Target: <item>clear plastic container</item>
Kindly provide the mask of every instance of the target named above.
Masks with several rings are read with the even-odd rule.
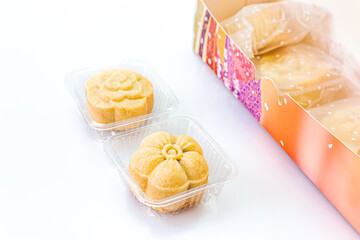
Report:
[[[105,141],[104,146],[105,151],[113,161],[117,167],[124,182],[130,189],[139,201],[149,210],[155,209],[164,212],[178,212],[183,206],[194,205],[207,202],[220,194],[224,184],[232,180],[236,175],[236,167],[232,162],[214,141],[198,123],[191,119],[186,117],[177,117],[148,125],[135,129],[129,131],[125,133],[112,136]],[[140,145],[143,138],[156,131],[164,131],[174,135],[187,135],[195,139],[202,147],[209,169],[209,176],[207,184],[194,188],[173,196],[160,200],[155,200],[148,198],[134,180],[128,171],[130,159],[132,154]]]
[[[178,104],[178,100],[171,90],[161,78],[148,64],[141,60],[131,59],[133,60],[124,60],[96,66],[74,71],[67,75],[65,82],[74,100],[84,119],[90,128],[94,130],[97,138],[101,141],[112,135],[125,132],[115,129],[124,128],[131,125],[146,125],[167,118],[171,113],[177,109]],[[117,68],[121,68],[135,71],[152,81],[154,93],[154,105],[151,113],[122,121],[106,124],[96,123],[91,117],[86,105],[85,82],[91,77],[103,70],[110,69],[114,69]]]

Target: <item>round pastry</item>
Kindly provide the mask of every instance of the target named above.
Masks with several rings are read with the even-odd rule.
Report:
[[[191,137],[184,135],[174,136],[165,132],[156,132],[144,138],[140,146],[132,155],[129,166],[129,172],[145,194],[150,198],[156,200],[163,199],[188,190],[207,183],[208,180],[209,170],[200,145]],[[167,208],[158,208],[161,212],[175,211],[185,206],[192,204],[200,199],[202,195],[182,201],[175,206]]]
[[[342,100],[317,108],[311,109],[310,113],[317,119],[331,132],[339,139],[351,149],[358,154],[360,154],[360,98],[352,98],[348,99]]]
[[[316,106],[320,104],[324,104],[341,98],[346,97],[348,90],[347,86],[351,83],[344,80],[342,76],[341,65],[333,58],[321,50],[306,44],[298,44],[291,46],[285,47],[267,54],[263,55],[257,63],[259,72],[261,77],[269,77],[275,82],[280,94],[288,93],[301,105],[306,108]]]
[[[99,123],[105,124],[124,120],[150,113],[153,107],[153,87],[150,81],[136,72],[122,69],[113,69],[109,70],[105,70],[90,78],[85,84],[87,106],[90,114],[93,120]]]

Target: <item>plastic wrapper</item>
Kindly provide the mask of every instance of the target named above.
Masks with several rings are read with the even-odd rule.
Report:
[[[243,0],[235,1],[199,0],[198,18],[194,49],[199,55],[249,111],[291,157],[298,166],[354,227],[360,233],[360,174],[360,143],[358,138],[360,118],[360,93],[359,89],[360,71],[359,65],[341,46],[332,35],[332,27],[331,16],[321,8],[291,1],[256,5],[252,3],[267,2],[267,0],[257,1]],[[341,23],[337,26],[352,29],[348,25]],[[338,34],[339,40],[344,39],[344,34]],[[357,51],[347,44],[351,52]],[[227,19],[219,24],[217,20]],[[236,16],[230,16],[237,11]],[[212,37],[217,33],[217,38]]]
[[[291,46],[284,47],[258,57],[254,61],[257,68],[257,73],[259,77],[270,77],[274,82],[278,89],[280,96],[284,93],[288,93],[296,101],[305,108],[310,108],[318,106],[356,94],[356,88],[350,79],[354,79],[349,69],[344,67],[344,64],[320,49],[303,43],[299,43]]]
[[[360,155],[360,97],[350,97],[352,98],[345,99],[338,101],[333,102],[329,104],[319,107],[308,110],[317,120],[340,140],[352,150],[356,153]]]
[[[327,11],[322,8],[315,6],[297,2],[279,2],[275,3],[257,4],[247,6],[243,8],[235,15],[221,22],[221,24],[232,39],[249,58],[265,53],[280,47],[300,42],[314,30],[321,30],[321,35],[325,36],[330,34],[330,29],[329,25],[330,15]]]

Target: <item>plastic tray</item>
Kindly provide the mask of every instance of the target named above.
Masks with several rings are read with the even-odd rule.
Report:
[[[96,66],[74,71],[67,75],[65,82],[74,100],[84,119],[92,130],[93,129],[98,140],[104,140],[105,138],[123,131],[114,130],[117,128],[129,126],[131,124],[142,122],[142,125],[146,125],[167,118],[169,114],[176,110],[178,105],[178,100],[171,90],[161,78],[148,64],[141,60],[131,59],[133,60],[124,60]],[[135,71],[147,78],[152,82],[154,91],[154,104],[152,112],[149,114],[117,122],[106,124],[96,123],[91,117],[86,106],[85,83],[89,78],[103,70],[109,69],[113,69],[116,68],[121,68]]]
[[[141,203],[149,209],[165,210],[174,213],[172,210],[177,209],[188,202],[196,202],[191,205],[193,205],[206,202],[219,195],[222,189],[223,185],[233,179],[236,175],[236,167],[226,155],[214,141],[198,123],[191,119],[186,117],[179,117],[159,122],[132,130],[125,133],[112,136],[105,141],[104,146],[105,151],[113,161],[117,167],[124,182],[130,189]],[[132,153],[139,147],[142,140],[145,136],[158,131],[164,131],[174,135],[184,134],[193,137],[202,147],[204,155],[209,167],[209,173],[208,184],[200,186],[176,195],[160,200],[154,200],[147,197],[128,172],[128,167]]]

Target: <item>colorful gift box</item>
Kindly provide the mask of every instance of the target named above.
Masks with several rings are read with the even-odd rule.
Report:
[[[195,29],[194,50],[201,58],[214,72],[237,99],[239,99],[248,110],[282,147],[294,161],[356,230],[360,232],[360,156],[351,150],[331,133],[319,122],[286,93],[279,101],[278,91],[273,81],[267,78],[256,79],[254,64],[239,48],[223,29],[218,22],[233,15],[243,7],[250,4],[271,2],[264,0],[240,0],[236,1],[226,0],[219,1],[213,0],[199,0],[195,21]]]

